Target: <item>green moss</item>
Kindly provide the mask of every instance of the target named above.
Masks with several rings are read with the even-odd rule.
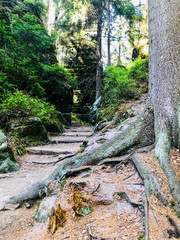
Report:
[[[24,146],[20,145],[16,145],[16,149],[17,155],[22,156],[26,154],[26,148]]]
[[[0,173],[6,173],[16,171],[19,169],[19,165],[13,161],[8,157],[4,160],[5,161],[0,162]]]
[[[145,234],[144,234],[140,236],[139,235],[138,240],[145,240]]]

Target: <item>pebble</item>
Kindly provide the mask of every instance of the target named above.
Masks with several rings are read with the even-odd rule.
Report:
[[[85,234],[86,232],[86,230],[84,230],[83,229],[82,234]]]
[[[31,208],[31,204],[27,202],[25,202],[26,209],[27,208]]]
[[[83,240],[89,240],[89,236],[85,236]]]

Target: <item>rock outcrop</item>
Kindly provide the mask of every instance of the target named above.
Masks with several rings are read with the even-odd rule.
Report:
[[[18,163],[16,163],[13,153],[9,146],[7,139],[7,138],[0,129],[0,173],[5,173],[9,172],[16,171],[20,168],[19,167]]]

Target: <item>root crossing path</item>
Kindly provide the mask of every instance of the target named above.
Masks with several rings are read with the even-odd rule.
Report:
[[[28,149],[29,153],[20,160],[21,168],[18,172],[0,175],[0,201],[1,205],[0,218],[0,240],[61,240],[65,239],[74,240],[91,240],[96,239],[119,240],[123,239],[128,240],[135,240],[142,239],[146,232],[146,239],[158,240],[163,239],[176,239],[177,235],[175,228],[171,226],[166,216],[173,214],[169,208],[163,205],[161,201],[152,194],[150,198],[146,198],[145,189],[153,188],[154,176],[149,170],[143,173],[148,175],[152,183],[149,188],[149,182],[143,182],[144,175],[140,176],[133,162],[141,160],[158,176],[158,181],[168,197],[169,191],[166,191],[167,182],[163,174],[160,170],[157,160],[153,158],[153,147],[148,148],[149,152],[147,155],[147,149],[141,149],[131,162],[128,156],[105,159],[95,166],[84,166],[79,170],[73,169],[69,172],[69,177],[63,180],[60,184],[55,181],[51,183],[48,190],[52,190],[44,199],[34,202],[30,201],[22,204],[10,204],[4,207],[3,203],[12,196],[17,195],[32,184],[45,179],[49,175],[67,158],[74,155],[80,150],[80,146],[83,142],[91,140],[88,136],[92,134],[91,128],[77,123],[73,122],[72,127],[60,136],[51,138],[50,144],[36,147],[32,147]],[[40,219],[44,213],[50,208],[49,218],[37,223],[37,211]],[[61,212],[58,206],[60,206],[64,213],[63,218],[63,224],[59,223]],[[158,195],[162,195],[159,189],[157,189]],[[141,168],[143,164],[137,166]]]
[[[68,156],[75,155],[80,149],[81,144],[82,145],[83,141],[88,141],[87,137],[91,135],[92,131],[90,127],[80,124],[76,122],[72,122],[72,125],[70,129],[67,129],[61,136],[51,138],[50,144],[41,146],[28,148],[28,154],[21,158],[19,163],[21,167],[19,171],[11,173],[5,174],[0,174],[0,208],[2,208],[3,203],[12,196],[16,195],[32,184],[44,179],[54,171],[61,162],[60,160]]]

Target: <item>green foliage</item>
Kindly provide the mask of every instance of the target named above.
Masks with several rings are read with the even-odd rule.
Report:
[[[138,240],[145,240],[145,234],[142,234],[142,235],[138,237]]]
[[[12,94],[13,93],[8,93],[5,98],[2,102],[0,106],[0,115],[1,117],[5,116],[10,118],[18,114],[22,115],[22,112],[24,115],[38,117],[45,123],[51,120],[51,122],[53,118],[56,119],[55,112],[55,107],[44,101],[40,99],[36,98],[34,98],[28,95],[23,93],[22,91],[17,90]]]
[[[71,111],[72,99],[71,89],[70,85],[73,84],[73,79],[68,70],[58,65],[55,55],[54,39],[47,35],[47,31],[39,22],[35,14],[30,11],[21,16],[11,14],[11,24],[9,24],[4,20],[0,20],[0,89],[1,97],[0,102],[4,97],[6,92],[12,91],[13,89],[24,90],[34,96],[40,98],[46,97],[52,104],[55,104],[59,111],[63,111],[63,105],[69,112]],[[35,12],[34,5],[39,4],[41,1],[26,0],[26,4],[31,6]],[[66,100],[68,104],[68,108],[66,105]]]
[[[104,85],[102,102],[103,102],[104,109],[102,114],[103,118],[107,116],[112,115],[117,111],[123,99],[127,99],[132,98],[132,97],[137,98],[143,93],[147,92],[148,88],[148,58],[142,60],[138,59],[131,64],[132,65],[126,68],[122,66],[116,66],[112,65],[108,67],[105,71]]]
[[[149,59],[147,58],[142,60],[140,59],[136,59],[138,60],[134,61],[132,65],[129,69],[129,76],[133,78],[136,82],[140,83],[147,82],[148,80],[148,67]]]
[[[129,98],[134,96],[135,86],[135,82],[133,78],[129,78],[128,74],[128,70],[122,67],[115,66],[111,65],[105,70],[104,87],[104,98],[106,103],[109,104],[121,101],[123,97],[124,98]]]
[[[84,121],[83,121],[79,118],[78,117],[76,114],[71,114],[71,118],[75,121],[80,123],[84,125],[88,125],[88,123]]]
[[[0,21],[0,30],[1,34],[0,43],[0,71],[6,75],[6,80],[11,86],[14,85],[20,90],[24,90],[29,91],[35,95],[41,97],[44,95],[45,91],[41,84],[42,80],[40,76],[39,77],[38,67],[41,62],[50,62],[52,56],[52,52],[54,48],[53,42],[47,34],[46,29],[37,23],[36,17],[28,13],[23,16],[23,19],[21,19],[16,15],[12,15],[12,22],[10,26],[3,20]]]
[[[28,10],[32,13],[37,17],[40,19],[42,18],[42,17],[45,13],[44,11],[46,7],[45,6],[42,2],[41,0],[24,0],[24,2],[28,8]]]

